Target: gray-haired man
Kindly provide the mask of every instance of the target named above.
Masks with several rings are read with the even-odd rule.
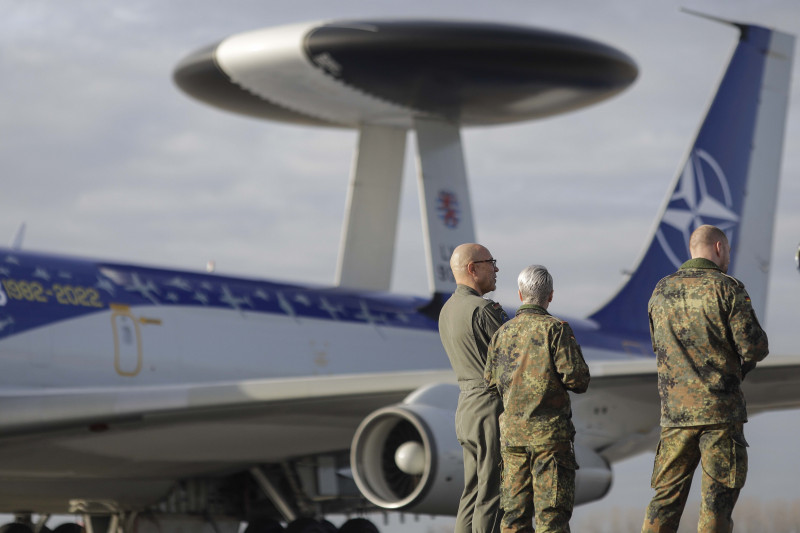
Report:
[[[533,532],[532,522],[535,514],[537,533],[569,532],[569,521],[573,510],[576,462],[573,447],[574,429],[571,419],[571,405],[568,392],[585,393],[590,379],[589,371],[570,326],[546,311],[553,296],[553,278],[544,266],[532,265],[523,270],[518,277],[519,295],[522,304],[513,319],[502,326],[495,334],[489,347],[485,376],[488,387],[497,389],[502,396],[504,411],[500,418],[501,449],[504,467],[501,490],[501,503],[504,513],[502,524],[502,532]]]

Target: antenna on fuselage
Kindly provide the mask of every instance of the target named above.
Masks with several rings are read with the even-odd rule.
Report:
[[[17,250],[21,249],[23,242],[25,234],[26,226],[26,222],[22,222],[11,242],[11,248]]]

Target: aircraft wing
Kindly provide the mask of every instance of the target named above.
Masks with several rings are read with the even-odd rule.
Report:
[[[747,412],[751,414],[782,409],[792,409],[800,407],[800,397],[797,393],[800,388],[800,355],[792,356],[770,355],[747,375],[742,385],[747,401]],[[592,380],[588,391],[624,392],[630,398],[648,402],[658,402],[656,363],[655,358],[632,361],[589,362],[589,366],[592,374]]]
[[[759,412],[800,407],[800,356],[784,356],[770,355],[746,376],[742,386],[745,394],[749,414],[755,414]],[[616,361],[589,363],[592,374],[590,390],[611,390],[621,387],[635,387],[650,390],[645,396],[638,396],[642,401],[658,401],[656,366],[655,358],[635,361]]]
[[[223,462],[243,460],[274,461],[284,457],[348,448],[355,429],[365,416],[379,408],[399,402],[416,389],[430,383],[456,383],[450,370],[380,373],[253,380],[141,387],[38,389],[0,389],[0,450],[13,441],[29,441],[34,437],[58,434],[73,443],[79,441],[108,455],[123,458],[128,454],[109,445],[118,440],[126,440],[131,448],[139,437],[147,436],[147,447],[133,454],[144,461],[150,455],[167,459],[172,452],[158,452],[161,445],[174,451],[184,460],[190,455]],[[750,414],[771,410],[800,407],[800,356],[770,356],[748,375],[743,385]],[[658,405],[655,359],[591,362],[592,380],[588,396],[602,395],[625,398],[625,402]],[[227,440],[245,439],[232,448],[216,441],[223,436]],[[180,450],[183,442],[192,450]],[[265,446],[266,441],[282,445]]]
[[[592,378],[587,394],[573,396],[573,412],[578,432],[576,440],[599,452],[606,460],[613,463],[652,448],[658,440],[660,415],[660,401],[658,393],[656,362],[654,358],[631,360],[589,361]],[[769,356],[747,375],[742,387],[747,401],[748,415],[754,415],[761,412],[800,407],[800,356]]]
[[[765,360],[758,364],[757,368],[747,375],[743,384],[743,388],[747,402],[748,414],[752,415],[760,412],[796,408],[800,406],[800,356],[768,356]]]
[[[1,500],[10,504],[51,505],[55,494],[64,492],[64,486],[88,499],[101,497],[134,505],[151,503],[154,491],[164,493],[180,478],[212,476],[244,470],[252,464],[275,463],[307,455],[338,451],[347,452],[358,424],[372,411],[401,401],[411,392],[430,382],[456,382],[452,371],[419,371],[236,381],[217,383],[140,387],[0,390],[0,495]],[[20,497],[21,488],[36,483],[35,496]],[[46,478],[52,480],[43,486],[38,480]]]
[[[0,431],[4,436],[51,431],[79,426],[109,426],[119,423],[141,422],[151,418],[179,418],[200,415],[213,418],[213,413],[220,413],[225,417],[237,414],[276,409],[290,412],[292,405],[312,405],[321,407],[334,401],[341,409],[343,414],[364,416],[370,412],[371,406],[400,401],[408,394],[423,385],[433,382],[455,382],[455,375],[449,370],[358,374],[169,385],[160,386],[45,389],[12,389],[0,390]]]

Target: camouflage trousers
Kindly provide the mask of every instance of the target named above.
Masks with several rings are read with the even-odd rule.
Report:
[[[577,468],[572,441],[555,441],[537,445],[521,447],[508,446],[502,448],[503,468],[501,491],[501,506],[504,511],[502,526],[502,533],[534,531],[533,520],[535,515],[537,533],[570,533],[569,521],[573,512],[575,484],[575,472]]]
[[[656,492],[647,509],[641,533],[677,531],[690,489],[692,479],[698,463],[702,465],[702,498],[697,532],[706,533],[730,533],[733,529],[732,512],[747,475],[747,444],[744,438],[742,423],[687,427],[662,427],[651,483]]]

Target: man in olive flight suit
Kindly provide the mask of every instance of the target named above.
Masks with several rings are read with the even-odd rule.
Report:
[[[698,532],[729,532],[733,530],[732,512],[747,473],[747,453],[742,424],[747,420],[745,400],[740,387],[746,373],[769,354],[767,336],[759,324],[744,286],[740,281],[726,274],[730,260],[730,246],[724,233],[717,227],[706,225],[697,228],[690,237],[690,258],[677,272],[662,279],[656,286],[649,303],[649,314],[652,343],[657,357],[659,391],[661,399],[661,437],[656,455],[651,484],[656,492],[647,509],[642,532],[677,532],[697,463],[702,463],[702,498]]]
[[[468,242],[457,247],[451,256],[450,265],[457,284],[456,290],[442,308],[439,318],[439,330],[441,339],[459,383],[460,391],[455,422],[456,434],[463,450],[465,486],[460,500],[455,529],[456,533],[498,532],[501,514],[499,507],[500,464],[498,418],[503,407],[498,395],[487,392],[483,379],[487,348],[493,334],[508,317],[499,304],[481,296],[496,289],[496,261],[485,247]]]
[[[485,378],[488,387],[497,389],[503,398],[504,410],[500,418],[501,449],[503,461],[501,503],[504,513],[502,524],[502,532],[533,532],[533,520],[535,515],[537,533],[570,532],[569,523],[574,504],[575,472],[577,468],[573,445],[575,431],[571,418],[571,404],[568,391],[586,392],[590,379],[589,371],[569,324],[549,314],[547,310],[553,296],[553,278],[544,266],[532,265],[523,270],[518,277],[519,295],[522,303],[514,318],[498,330],[489,347]]]

